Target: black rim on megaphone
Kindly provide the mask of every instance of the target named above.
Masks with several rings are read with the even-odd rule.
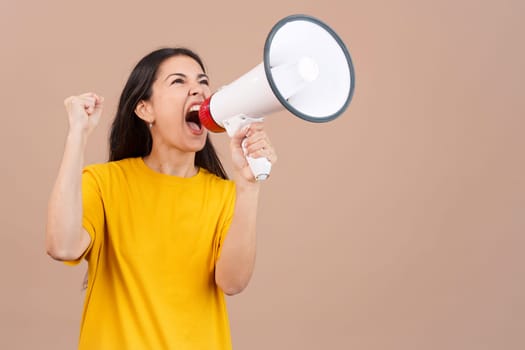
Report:
[[[295,115],[304,120],[318,123],[331,121],[341,115],[347,108],[353,96],[355,85],[355,75],[352,60],[348,50],[345,44],[335,31],[330,28],[327,24],[316,18],[311,16],[300,14],[294,14],[286,17],[277,22],[271,30],[267,37],[264,48],[264,68],[267,80],[274,94],[285,108]],[[348,63],[350,76],[350,90],[346,101],[338,111],[332,114],[322,118],[312,117],[301,112],[292,106],[290,104],[281,94],[272,76],[270,62],[270,49],[273,38],[280,28],[293,21],[308,21],[320,26],[330,34],[340,47],[344,54]]]

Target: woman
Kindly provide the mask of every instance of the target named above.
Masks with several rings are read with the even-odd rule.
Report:
[[[223,294],[232,295],[239,293],[246,287],[253,271],[256,247],[256,220],[260,183],[256,182],[246,162],[241,143],[245,139],[246,153],[255,158],[263,156],[275,163],[276,156],[261,123],[256,123],[238,132],[231,140],[231,153],[233,166],[233,181],[228,180],[208,136],[195,114],[199,106],[210,94],[209,82],[201,59],[192,51],[182,48],[156,50],[144,57],[133,70],[122,93],[110,137],[110,159],[108,163],[89,166],[83,169],[84,152],[89,134],[96,126],[102,114],[103,98],[93,93],[70,97],[64,100],[70,123],[62,164],[49,201],[46,240],[48,254],[54,259],[75,264],[85,258],[88,263],[88,281],[78,349],[231,349],[227,312]]]

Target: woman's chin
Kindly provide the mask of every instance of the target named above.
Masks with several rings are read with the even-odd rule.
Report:
[[[206,142],[206,137],[204,137],[202,141],[200,140],[196,142],[192,142],[192,143],[188,145],[188,147],[191,151],[192,152],[198,152],[203,150],[205,146]]]

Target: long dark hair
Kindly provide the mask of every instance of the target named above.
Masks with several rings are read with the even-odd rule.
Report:
[[[149,155],[152,149],[152,136],[146,122],[138,117],[135,112],[135,108],[141,100],[148,100],[152,95],[152,85],[156,79],[157,72],[160,65],[167,59],[174,56],[187,56],[195,60],[205,73],[205,67],[200,57],[194,52],[186,48],[179,47],[175,48],[164,48],[151,52],[140,60],[132,71],[120,97],[116,116],[112,124],[109,142],[109,161],[117,161],[125,158],[142,157]],[[227,179],[227,175],[220,161],[208,135],[204,148],[195,154],[195,165],[203,168],[223,179]]]

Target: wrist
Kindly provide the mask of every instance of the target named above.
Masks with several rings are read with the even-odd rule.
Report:
[[[244,193],[249,194],[247,193],[258,195],[259,191],[260,191],[261,183],[257,181],[253,180],[254,181],[249,181],[243,178],[239,178],[241,179],[236,179],[234,180],[236,187],[237,193]]]
[[[66,141],[69,144],[80,144],[83,146],[85,146],[87,142],[88,137],[87,133],[83,130],[79,128],[70,128],[67,136]]]

